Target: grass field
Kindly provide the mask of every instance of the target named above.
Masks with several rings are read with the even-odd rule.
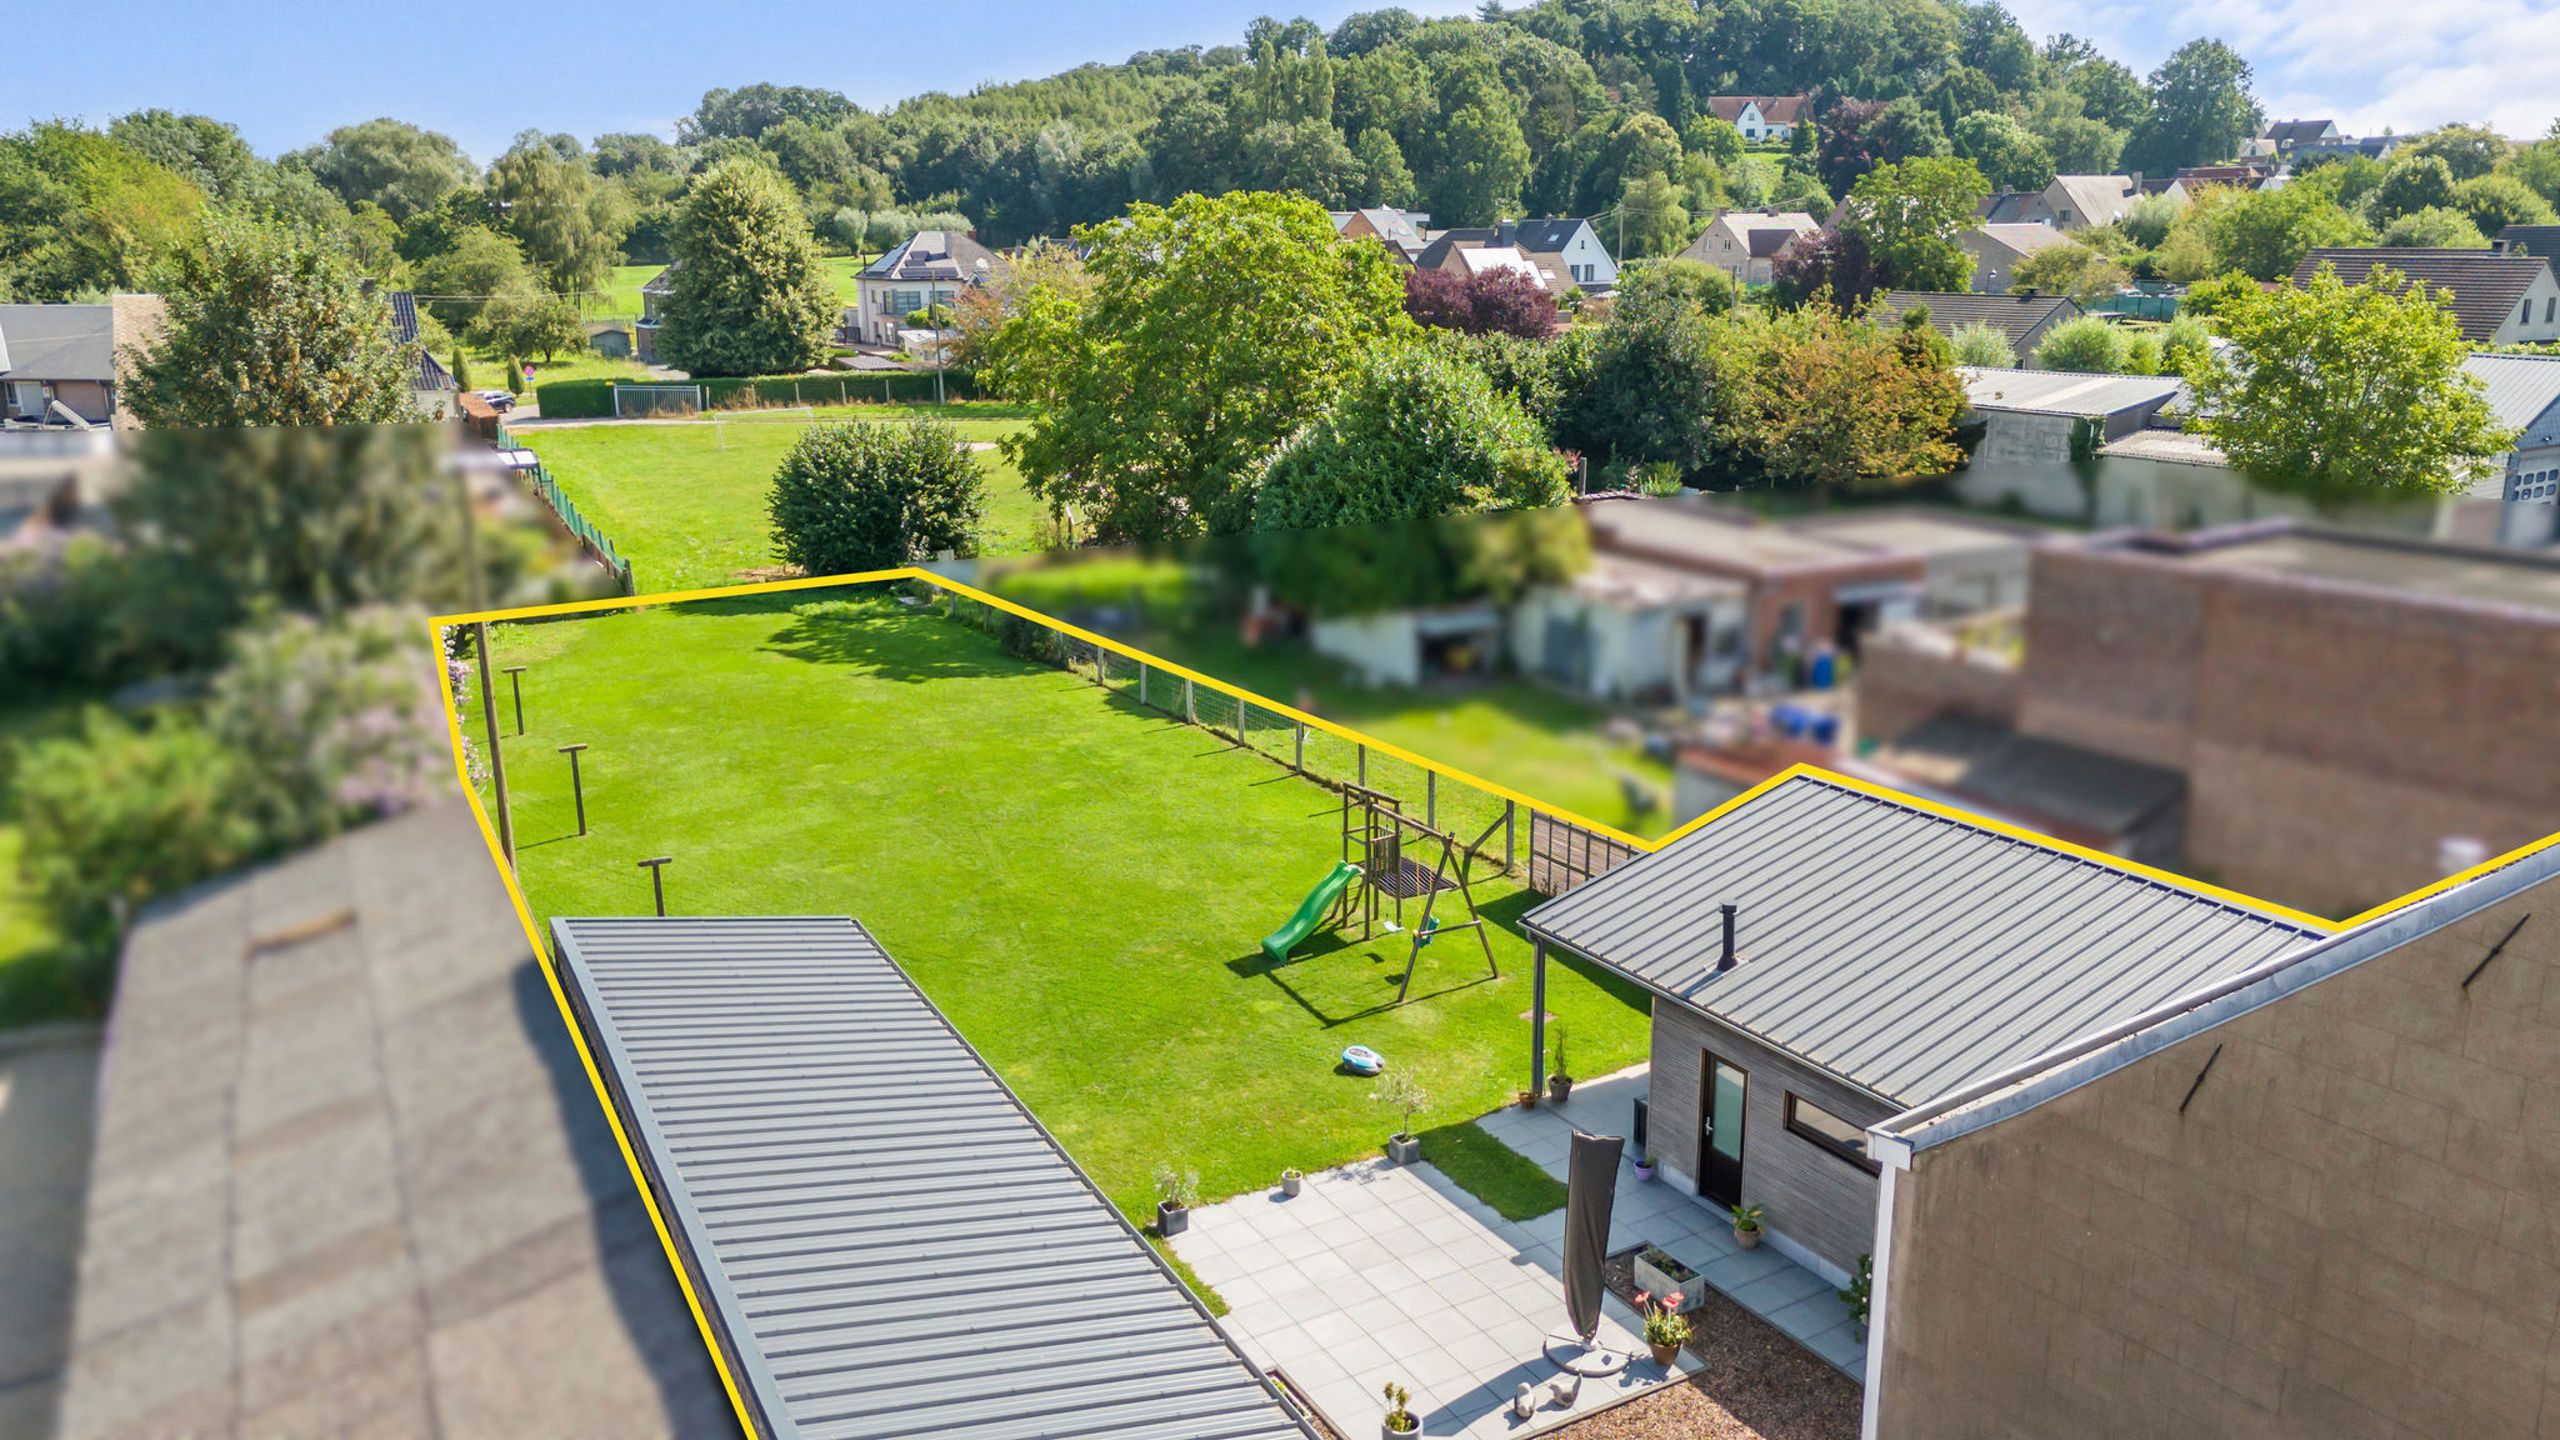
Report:
[[[586,311],[591,318],[636,318],[644,312],[641,287],[664,267],[660,262],[615,266],[607,282],[604,299],[588,304]],[[821,256],[821,267],[831,279],[842,304],[855,304],[857,297],[856,276],[871,257],[839,256]]]
[[[607,425],[526,430],[518,438],[538,453],[567,493],[633,563],[644,590],[664,590],[733,584],[775,564],[765,503],[772,473],[806,426],[776,419],[743,424]],[[992,555],[1037,550],[1044,510],[1025,490],[1019,472],[994,451],[981,451],[975,456],[988,478],[987,522],[981,548]],[[966,401],[945,407],[872,405],[818,408],[823,419],[897,419],[938,415],[970,442],[993,442],[1024,424],[1019,406]]]
[[[1526,1080],[1530,951],[1514,928],[1531,897],[1506,881],[1481,889],[1502,978],[1488,978],[1481,951],[1461,933],[1425,951],[1410,1005],[1390,1005],[1408,947],[1316,937],[1291,965],[1272,966],[1257,947],[1339,855],[1332,796],[1281,768],[1060,672],[1011,658],[977,630],[875,600],[845,601],[786,595],[712,601],[497,631],[497,665],[526,664],[527,736],[507,742],[522,882],[538,916],[648,913],[651,889],[636,859],[666,854],[669,909],[686,914],[852,914],[866,924],[1133,1217],[1148,1212],[1155,1163],[1198,1169],[1213,1197],[1269,1185],[1285,1165],[1313,1169],[1376,1153],[1397,1120],[1336,1066],[1344,1045],[1368,1044],[1417,1076],[1434,1097],[1422,1124],[1452,1124],[1499,1106]],[[1642,1058],[1649,1024],[1642,995],[1563,963],[1550,968],[1549,1010],[1571,1021],[1578,1064],[1599,1075]],[[581,741],[592,834],[575,838],[566,768],[555,747]]]

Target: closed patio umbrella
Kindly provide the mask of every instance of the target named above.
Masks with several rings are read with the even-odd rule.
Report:
[[[1585,1375],[1606,1375],[1624,1368],[1627,1356],[1597,1347],[1603,1291],[1602,1265],[1606,1257],[1618,1168],[1624,1145],[1623,1137],[1592,1135],[1575,1131],[1571,1144],[1562,1269],[1569,1333],[1550,1335],[1550,1353],[1566,1370]]]

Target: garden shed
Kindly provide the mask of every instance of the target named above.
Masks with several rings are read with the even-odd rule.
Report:
[[[1134,1440],[1314,1440],[1310,1429],[1030,1112],[856,921],[846,918],[622,918],[554,920],[560,977],[752,1432],[763,1437],[969,1436],[981,1440],[1104,1434]]]

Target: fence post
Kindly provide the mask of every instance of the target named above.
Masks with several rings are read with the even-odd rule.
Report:
[[[1307,729],[1303,722],[1298,722],[1295,727],[1295,749],[1292,769],[1297,773],[1304,775],[1304,753]]]
[[[1436,809],[1436,791],[1437,771],[1426,770],[1426,825],[1437,829]]]
[[[1144,706],[1148,704],[1148,690],[1149,666],[1143,661],[1139,663],[1138,682],[1138,696],[1140,704]]]
[[[1505,874],[1510,873],[1514,867],[1515,857],[1515,835],[1516,801],[1506,800],[1504,824],[1505,854]]]
[[[1357,745],[1357,771],[1358,783],[1365,788],[1367,784],[1367,751],[1365,743]]]
[[[1186,676],[1183,693],[1184,717],[1187,724],[1197,725],[1196,700],[1196,691],[1194,682]]]
[[[1239,745],[1246,748],[1251,748],[1247,736],[1249,703],[1239,697],[1236,702],[1236,734]]]

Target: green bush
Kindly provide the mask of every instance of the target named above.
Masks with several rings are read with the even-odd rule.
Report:
[[[1957,327],[1950,337],[1956,363],[1985,368],[2014,368],[2018,362],[2015,349],[2005,333],[1983,321],[1974,321]]]
[[[2037,367],[2050,370],[2108,374],[2125,373],[2129,362],[2129,333],[2095,316],[2083,316],[2063,322],[2049,331],[2033,355]]]
[[[21,747],[15,769],[15,807],[25,832],[24,862],[30,882],[67,938],[95,950],[112,946],[133,905],[198,882],[252,858],[261,845],[256,826],[239,807],[245,771],[243,757],[198,723],[173,718],[143,729],[96,708],[86,715],[81,735]]]
[[[391,607],[368,607],[329,625],[291,614],[234,637],[227,667],[215,678],[206,707],[208,728],[232,752],[255,759],[240,778],[238,807],[269,848],[315,843],[366,817],[403,810],[423,796],[434,776],[442,727],[423,615]]]
[[[768,504],[777,555],[812,576],[905,566],[947,549],[973,554],[983,517],[984,480],[966,445],[949,426],[931,420],[894,423],[859,422],[811,427],[795,444],[774,476]]]
[[[536,386],[536,400],[544,418],[594,418],[614,415],[613,381],[606,379],[583,379],[543,382]]]
[[[119,626],[127,572],[111,546],[93,537],[79,537],[66,544],[0,552],[0,675],[11,676],[11,684],[98,684],[118,679],[132,655]]]
[[[1564,503],[1569,494],[1567,468],[1537,423],[1480,371],[1433,346],[1405,344],[1368,355],[1329,410],[1269,462],[1256,499],[1255,528],[1265,530],[1368,524],[1472,511],[1539,507]]]

